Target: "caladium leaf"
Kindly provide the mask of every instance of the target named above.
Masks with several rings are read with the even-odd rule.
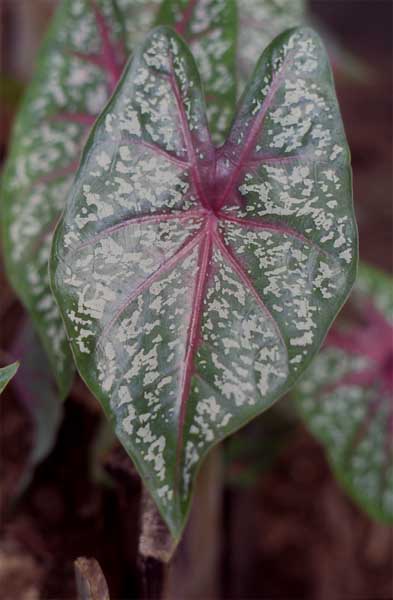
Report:
[[[117,435],[134,460],[175,538],[180,535],[189,506],[192,484],[201,461],[211,446],[264,410],[287,391],[313,357],[352,284],[356,266],[356,229],[352,207],[349,157],[328,63],[319,38],[310,29],[293,30],[278,38],[263,55],[243,99],[226,145],[216,150],[210,140],[201,85],[192,55],[179,37],[164,27],[153,31],[131,61],[113,97],[91,133],[66,211],[55,235],[51,261],[52,287],[64,318],[80,373],[113,421]]]
[[[79,161],[80,153],[88,131],[116,85],[125,62],[124,42],[121,21],[112,0],[64,0],[57,11],[38,59],[36,75],[23,101],[14,129],[9,158],[5,168],[2,188],[4,253],[10,281],[29,312],[38,331],[56,377],[62,395],[66,395],[72,380],[73,366],[60,314],[50,291],[48,275],[48,260],[54,227],[64,207],[66,196]]]
[[[159,8],[162,0],[115,0],[117,6],[121,14],[121,18],[125,34],[126,47],[129,53],[132,52],[137,44],[142,43],[146,34],[154,25]]]
[[[236,101],[236,59],[237,13],[235,0],[169,0],[164,0],[158,13],[157,24],[162,25],[170,25],[186,40],[198,66],[203,83],[207,105],[207,115],[213,142],[220,144],[225,140],[225,135],[233,118]]]
[[[2,393],[9,382],[15,375],[19,367],[19,364],[20,363],[16,362],[11,364],[4,367],[0,368],[0,393]]]
[[[304,24],[306,17],[306,0],[248,0],[244,1],[238,0],[238,7],[238,63],[239,91],[242,92],[246,83],[252,72],[261,53],[274,38],[287,29]]]
[[[307,425],[325,447],[334,472],[353,496],[373,517],[392,522],[393,518],[393,293],[392,278],[362,264],[354,289],[342,315],[335,324],[327,338],[323,349],[296,390],[297,406]]]

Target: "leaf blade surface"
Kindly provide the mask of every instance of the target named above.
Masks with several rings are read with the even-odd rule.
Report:
[[[328,251],[319,247],[322,241],[310,240],[297,219],[261,222],[255,197],[247,190],[241,207],[232,201],[247,175],[247,166],[258,141],[252,121],[243,126],[243,145],[235,139],[250,102],[246,95],[227,143],[216,151],[210,138],[199,76],[193,58],[179,36],[164,27],[153,31],[132,59],[116,92],[91,134],[65,215],[55,234],[51,265],[53,291],[62,311],[80,372],[113,421],[117,435],[131,455],[175,537],[179,536],[187,516],[195,474],[210,447],[260,413],[286,392],[307,365],[351,286],[356,262],[356,228],[353,220],[350,185],[334,197],[342,204],[348,226],[346,243],[353,253],[349,263],[339,256],[340,248],[329,249],[336,268],[318,273]],[[257,71],[249,89],[265,89],[270,53],[285,54],[292,43],[299,53],[304,40],[319,40],[309,30],[295,30],[277,41],[262,59],[263,74]],[[330,79],[319,82],[319,70],[311,80],[329,88],[330,110],[340,119]],[[343,182],[349,177],[349,165],[344,147]],[[264,230],[255,235],[249,213]],[[303,57],[310,54],[309,46],[301,54],[296,74],[300,74]],[[290,345],[293,337],[302,338],[294,350]],[[298,199],[307,216],[306,199]],[[280,207],[280,196],[275,191],[274,201]],[[336,223],[333,218],[329,226],[334,232]],[[319,44],[314,52],[323,53]]]
[[[16,121],[2,184],[4,252],[9,279],[31,316],[46,351],[62,396],[66,395],[71,384],[73,373],[73,365],[61,318],[50,291],[47,267],[53,230],[64,206],[66,196],[79,163],[79,156],[88,131],[113,90],[125,62],[123,31],[119,15],[112,0],[85,0],[78,2],[65,0],[57,11],[39,54],[36,75],[24,99]]]

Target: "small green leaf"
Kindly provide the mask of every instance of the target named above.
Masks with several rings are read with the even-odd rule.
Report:
[[[301,414],[309,428],[324,446],[333,469],[339,479],[364,509],[377,519],[393,522],[393,291],[392,278],[362,264],[352,295],[341,316],[329,334],[323,348],[304,378],[296,389],[297,405]]]
[[[198,66],[203,83],[207,105],[207,114],[213,141],[218,144],[223,142],[233,117],[236,101],[236,59],[237,13],[235,0],[163,0],[157,19],[157,25],[165,25],[172,26],[176,32],[186,40]]]
[[[309,29],[293,30],[278,38],[265,52],[244,95],[226,144],[217,150],[210,139],[201,84],[193,57],[182,40],[171,29],[154,29],[128,66],[113,98],[100,117],[88,141],[67,207],[54,239],[51,262],[52,287],[64,317],[78,369],[112,421],[119,438],[137,466],[175,538],[181,534],[189,508],[193,481],[206,452],[215,444],[273,404],[291,387],[312,359],[352,285],[357,264],[357,237],[352,205],[349,156],[327,58],[319,38]]]
[[[9,382],[15,375],[19,367],[19,362],[15,362],[5,367],[0,368],[0,393],[2,393]]]

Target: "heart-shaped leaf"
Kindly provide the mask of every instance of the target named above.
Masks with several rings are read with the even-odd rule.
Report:
[[[362,264],[349,303],[329,334],[323,348],[305,377],[296,389],[297,405],[307,425],[324,446],[333,469],[339,479],[364,509],[376,518],[393,522],[393,291],[392,278]]]
[[[186,40],[198,66],[203,83],[207,105],[207,115],[213,142],[219,144],[223,142],[233,117],[236,100],[236,54],[237,14],[235,0],[190,0],[163,0],[157,19],[157,25],[172,25],[177,33]],[[254,57],[259,57],[260,51]]]
[[[2,393],[9,382],[15,375],[19,367],[19,363],[15,362],[7,366],[0,368],[0,393]]]
[[[261,53],[274,38],[287,29],[304,24],[306,15],[306,0],[239,0],[237,4],[238,16],[238,31],[239,35],[238,48],[238,64],[239,90],[241,93],[250,76]]]
[[[112,419],[119,439],[130,453],[175,537],[181,532],[190,503],[191,486],[200,463],[210,447],[264,410],[290,388],[314,355],[353,282],[356,265],[356,229],[352,207],[349,156],[325,51],[318,37],[310,29],[293,30],[278,38],[264,53],[245,94],[226,144],[216,151],[210,140],[200,81],[193,58],[182,40],[167,28],[153,31],[131,61],[112,99],[92,132],[64,215],[55,235],[51,261],[52,287],[62,311],[80,373]]]

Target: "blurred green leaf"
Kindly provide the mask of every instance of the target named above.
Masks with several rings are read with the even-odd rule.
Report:
[[[297,406],[300,414],[311,431],[324,446],[329,460],[336,475],[356,501],[373,517],[388,522],[393,522],[393,283],[392,278],[373,268],[363,264],[359,270],[358,278],[351,296],[342,314],[327,337],[324,347],[296,389]]]

